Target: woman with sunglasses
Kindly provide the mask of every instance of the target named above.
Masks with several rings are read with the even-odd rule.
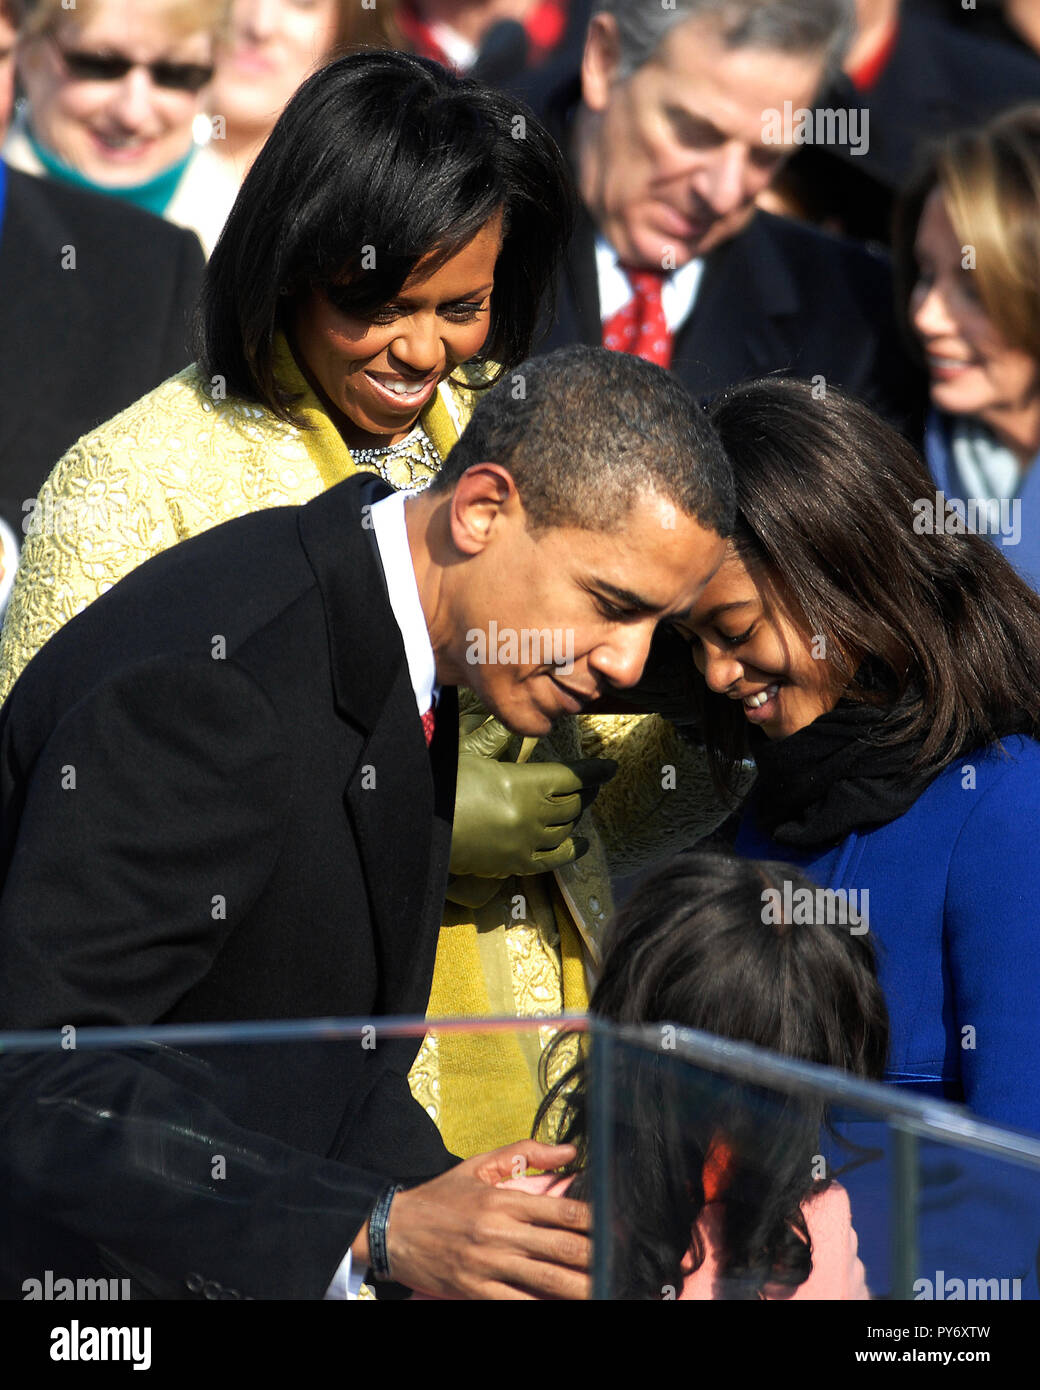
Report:
[[[76,8],[65,8],[61,0],[23,0],[17,55],[17,74],[27,99],[4,145],[4,158],[16,168],[119,197],[198,233],[208,255],[236,194],[236,182],[212,149],[195,143],[194,124],[203,109],[205,91],[213,76],[216,44],[226,23],[227,0],[77,0]]]

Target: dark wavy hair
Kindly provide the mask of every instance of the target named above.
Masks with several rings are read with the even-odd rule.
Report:
[[[457,77],[434,62],[400,53],[371,51],[346,55],[316,72],[302,85],[283,112],[245,180],[209,262],[196,321],[196,354],[204,377],[223,376],[228,392],[264,405],[281,418],[290,419],[292,400],[275,378],[272,345],[296,298],[312,289],[348,289],[352,310],[363,316],[393,300],[420,260],[429,256],[431,272],[453,256],[501,211],[504,237],[496,269],[489,333],[482,356],[506,368],[525,358],[573,222],[573,193],[565,161],[549,135],[525,106],[476,81]]]
[[[737,498],[736,551],[747,566],[774,581],[805,633],[827,637],[827,656],[844,686],[844,697],[889,709],[874,737],[882,744],[918,743],[912,762],[915,772],[936,774],[956,757],[1012,734],[1040,737],[1040,598],[983,535],[915,530],[915,502],[934,501],[937,487],[915,450],[866,406],[830,385],[821,399],[805,381],[769,377],[733,388],[715,397],[708,412],[733,466]],[[697,710],[717,783],[732,790],[749,750],[749,727],[739,703],[709,691],[703,681],[696,683]]]
[[[783,889],[817,889],[799,870],[785,864],[741,859],[717,849],[700,847],[682,852],[643,880],[608,928],[603,966],[589,1006],[593,1015],[620,1024],[669,1024],[698,1029],[871,1079],[881,1079],[888,1049],[888,1020],[869,934],[765,909]],[[613,1230],[618,1252],[614,1297],[659,1300],[666,1288],[681,1289],[687,1253],[699,1269],[706,1251],[695,1226],[705,1204],[704,1163],[720,1141],[728,1152],[722,1195],[723,1238],[716,1289],[733,1298],[761,1298],[766,1284],[796,1287],[812,1272],[812,1246],[800,1204],[830,1184],[812,1175],[826,1115],[822,1101],[784,1099],[764,1088],[730,1085],[678,1063],[666,1051],[623,1046],[615,1082],[620,1114],[615,1130]],[[569,1194],[587,1198],[587,1063],[584,1054],[547,1090],[533,1133],[578,1147]],[[562,1032],[549,1047],[543,1063],[546,1076],[574,1035]]]

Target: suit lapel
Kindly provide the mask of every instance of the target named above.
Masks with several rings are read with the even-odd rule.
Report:
[[[439,852],[443,826],[434,827],[436,802],[432,765],[405,665],[389,693],[385,715],[371,732],[345,789],[345,807],[354,832],[368,892],[380,981],[376,1013],[423,1013],[430,984],[447,872],[447,856]],[[450,814],[446,826],[450,843]]]
[[[431,984],[449,867],[458,753],[458,707],[454,687],[442,689],[432,747],[427,748],[406,664],[392,691],[387,711],[368,741],[346,788],[345,804],[355,835],[368,890],[381,983],[376,1012],[384,1014],[425,1013]]]
[[[574,191],[574,228],[558,274],[554,320],[538,347],[539,354],[577,343],[593,346],[601,345],[602,336],[595,254],[595,226],[580,196]],[[576,185],[574,162],[569,153],[574,116],[580,100],[580,82],[576,76],[569,76],[548,95],[542,115],[547,128],[567,158]]]
[[[391,609],[365,506],[392,490],[370,474],[358,474],[315,499],[299,512],[299,532],[323,598],[335,703],[340,715],[360,731],[364,745],[345,786],[344,806],[353,831],[366,884],[381,982],[378,1012],[423,1012],[428,994],[447,873],[454,799],[458,720],[453,690],[441,700],[434,751],[427,748],[416,706],[401,636]]]
[[[371,540],[371,526],[367,506],[392,490],[370,474],[356,474],[326,491],[299,510],[298,526],[301,542],[316,577],[324,605],[334,697],[338,711],[368,734],[375,728],[405,658],[402,641],[391,611],[380,565]]]
[[[800,304],[796,284],[770,233],[770,218],[757,212],[746,230],[707,256],[698,297],[692,314],[677,334],[674,370],[695,394],[706,394],[735,382],[775,370],[780,363],[794,365],[797,355],[796,329]]]
[[[559,310],[560,331],[567,333],[567,338],[560,341],[581,342],[590,346],[601,346],[602,332],[595,248],[595,227],[584,206],[580,205],[576,214],[575,228],[564,264],[563,284],[565,292]]]

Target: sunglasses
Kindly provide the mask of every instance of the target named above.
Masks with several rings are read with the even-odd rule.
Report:
[[[56,49],[71,80],[110,83],[120,81],[136,66],[147,69],[155,86],[169,90],[197,93],[211,81],[215,65],[161,60],[142,64],[118,54],[103,54],[64,49],[52,36],[48,36]]]

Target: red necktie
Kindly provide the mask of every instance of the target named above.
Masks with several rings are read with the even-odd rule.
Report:
[[[421,720],[427,745],[431,745],[434,734],[435,722],[435,708],[432,703],[430,707],[421,717]]]
[[[670,366],[672,353],[673,339],[666,323],[661,298],[664,272],[622,266],[633,291],[633,299],[603,323],[603,345],[609,349],[627,352],[666,368]]]

